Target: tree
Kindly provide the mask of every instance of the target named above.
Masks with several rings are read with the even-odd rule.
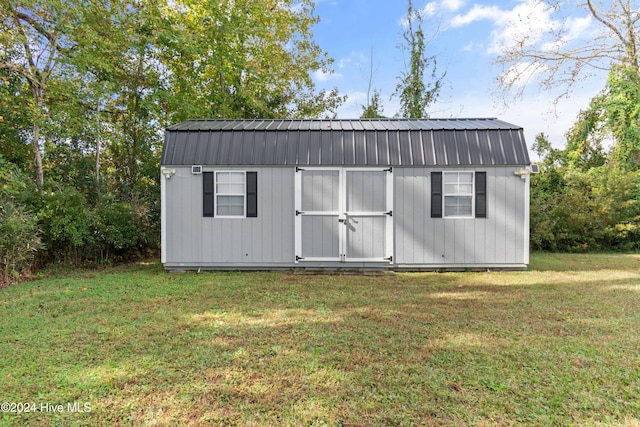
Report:
[[[519,29],[511,43],[500,46],[502,53],[495,61],[502,66],[502,73],[498,80],[505,93],[516,91],[516,95],[521,95],[528,84],[536,80],[541,90],[562,89],[558,98],[567,95],[578,82],[598,71],[610,71],[615,66],[619,65],[637,71],[639,66],[638,51],[640,24],[637,1],[628,0],[610,0],[599,3],[589,0],[578,2],[577,6],[587,13],[587,18],[575,18],[576,3],[566,0],[541,0],[534,5],[554,19],[546,27],[546,32],[540,32],[535,29],[537,23],[527,26],[523,17]],[[576,29],[593,23],[597,24],[595,35],[582,40],[576,37]]]
[[[567,162],[570,166],[584,170],[603,165],[608,158],[616,166],[626,170],[640,170],[640,76],[637,70],[630,67],[615,66],[609,74],[606,87],[603,91],[592,99],[588,108],[581,112],[575,125],[567,134],[567,143],[566,154]],[[613,142],[611,153],[607,154],[603,148],[603,141],[609,141]]]
[[[329,73],[332,60],[312,40],[311,28],[319,19],[313,16],[313,1],[238,0],[219,4],[190,0],[175,0],[175,7],[164,9],[167,25],[162,55],[166,69],[168,107],[172,122],[194,117],[235,118],[316,117],[333,113],[343,100],[336,91],[316,91],[310,72],[319,70]]]
[[[368,100],[368,105],[361,105],[362,111],[360,118],[384,118],[383,111],[383,105],[382,107],[380,92],[376,89],[374,89],[374,93],[370,100]]]
[[[37,186],[41,189],[44,182],[41,147],[41,131],[42,123],[45,113],[45,99],[50,78],[58,64],[60,53],[64,49],[62,35],[59,29],[65,19],[64,11],[58,1],[19,0],[21,1],[5,1],[0,4],[0,46],[3,50],[0,54],[0,70],[6,70],[25,79],[31,93],[31,98],[27,108],[31,124],[31,144],[33,152]]]
[[[437,75],[437,63],[435,55],[427,56],[426,49],[428,44],[425,40],[425,35],[423,29],[423,14],[419,11],[413,9],[412,0],[408,0],[406,28],[403,33],[404,44],[401,48],[409,52],[409,64],[401,74],[394,95],[398,96],[400,101],[400,116],[410,118],[428,117],[427,107],[437,100],[445,74]]]

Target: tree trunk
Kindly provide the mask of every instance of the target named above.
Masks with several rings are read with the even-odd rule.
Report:
[[[99,138],[96,138],[96,144],[95,167],[95,176],[96,188],[97,204],[99,204],[100,200],[100,186],[99,169],[100,151],[101,147]]]
[[[38,188],[41,192],[43,186],[44,180],[43,171],[42,156],[40,150],[39,142],[40,136],[40,127],[38,123],[34,122],[33,126],[32,145],[33,150],[34,154],[34,161],[36,176],[36,183]]]
[[[42,85],[37,85],[33,82],[30,82],[32,91],[36,105],[37,112],[34,118],[33,116],[32,139],[32,147],[34,154],[34,161],[36,177],[36,182],[38,190],[41,191],[43,186],[44,180],[43,172],[42,155],[40,149],[40,126],[39,122],[42,111],[43,104],[44,92]]]

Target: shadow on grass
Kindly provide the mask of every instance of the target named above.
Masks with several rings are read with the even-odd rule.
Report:
[[[170,275],[154,271],[132,276],[128,272],[85,280],[55,282],[29,297],[2,300],[7,320],[0,328],[6,351],[1,364],[6,381],[0,387],[3,396],[59,402],[90,399],[94,408],[90,414],[38,414],[6,415],[0,419],[38,425],[60,424],[161,425],[289,425],[312,424],[347,425],[422,425],[515,424],[588,424],[604,420],[636,419],[640,378],[637,354],[640,305],[633,278],[585,284],[586,274],[569,281],[561,274],[546,286],[526,284],[527,273],[499,276],[500,280],[518,277],[526,283],[511,285],[483,283],[494,276],[467,274],[412,274],[389,277],[302,276],[267,273],[221,273]]]

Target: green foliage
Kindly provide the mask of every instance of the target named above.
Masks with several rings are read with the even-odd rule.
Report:
[[[309,117],[330,116],[344,99],[336,91],[317,91],[313,83],[312,71],[331,72],[331,58],[312,40],[312,27],[317,21],[312,0],[241,0],[221,3],[184,0],[169,2],[118,0],[91,2],[75,0],[20,0],[0,3],[0,154],[13,161],[23,171],[33,172],[40,192],[15,190],[10,200],[2,204],[12,222],[39,228],[47,250],[38,252],[39,260],[73,262],[127,260],[159,248],[159,163],[163,128],[174,122],[193,117]]]
[[[374,90],[374,93],[370,101],[367,106],[361,105],[362,111],[360,118],[384,118],[383,111],[383,106],[382,106],[380,93],[378,90]]]
[[[544,167],[541,173],[532,177],[531,186],[531,244],[533,249],[578,252],[592,250],[640,250],[640,172],[627,172],[608,164],[585,171],[568,168]]]
[[[162,60],[168,71],[166,99],[173,122],[194,117],[231,118],[315,117],[332,114],[343,99],[337,94],[337,90],[316,92],[310,72],[315,71],[329,72],[332,61],[312,40],[311,28],[319,19],[313,15],[314,5],[312,0],[274,2],[270,0],[239,0],[221,5],[191,0],[177,0],[174,6],[163,11],[164,21]]]
[[[28,193],[34,190],[29,187],[28,181],[20,169],[0,157],[0,285],[12,282],[18,279],[22,273],[30,269],[37,253],[42,247],[40,238],[41,234],[36,217],[24,204],[24,200],[28,199]]]
[[[150,246],[150,242],[145,239],[149,237],[149,229],[152,225],[145,205],[143,204],[137,207],[129,203],[116,202],[99,208],[95,211],[93,230],[96,244],[94,249],[101,260],[120,259],[129,259],[140,254],[140,250]]]
[[[606,87],[604,91],[592,99],[588,109],[581,112],[575,125],[567,134],[567,140],[566,159],[569,166],[585,171],[591,168],[603,165],[607,159],[615,163],[619,167],[626,170],[640,170],[640,76],[636,68],[618,66],[613,68],[609,74]],[[608,141],[612,143],[611,153],[607,154],[603,148],[603,141]]]
[[[84,197],[79,191],[71,187],[67,187],[56,191],[46,191],[42,198],[42,206],[39,216],[45,235],[45,242],[49,250],[49,255],[55,259],[71,262],[79,262],[83,257],[83,253],[89,245],[93,244],[93,235],[91,231],[91,215]]]
[[[9,73],[4,70],[0,70],[0,104],[2,107],[0,110],[0,142],[0,155],[10,162],[20,167],[25,167],[29,165],[32,159],[32,155],[30,147],[24,141],[20,134],[21,129],[28,127],[29,122],[25,114],[23,93],[25,89],[22,80],[14,74]]]
[[[404,48],[409,51],[409,64],[406,71],[401,74],[395,93],[400,99],[400,117],[417,118],[428,117],[427,107],[437,100],[445,74],[438,76],[436,56],[427,56],[426,49],[425,36],[423,28],[423,16],[421,12],[413,9],[412,1],[408,0],[407,17],[407,27],[403,34],[405,44]]]

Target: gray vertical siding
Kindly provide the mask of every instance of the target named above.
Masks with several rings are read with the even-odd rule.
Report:
[[[513,174],[518,167],[467,167],[456,169],[487,171],[487,218],[475,219],[430,218],[430,172],[446,170],[441,167],[417,168],[393,167],[394,266],[425,268],[431,266],[524,266],[528,261],[528,248],[526,182]],[[238,219],[202,217],[202,175],[192,175],[190,167],[175,167],[177,173],[165,182],[166,268],[219,267],[303,267],[313,265],[305,263],[295,264],[294,207],[295,189],[293,167],[216,167],[215,170],[249,170],[258,172],[258,217]],[[314,232],[306,235],[302,243],[303,255],[311,257],[335,257],[338,240],[336,216],[303,216],[303,227],[310,227]],[[384,233],[384,218],[363,216],[351,225],[363,233],[347,233],[349,257],[382,257],[383,248],[373,243],[381,241],[380,233]],[[337,210],[334,177],[337,173],[319,173],[307,171],[303,186],[314,190],[302,193],[314,195],[302,201],[304,210],[326,211]],[[377,186],[375,173],[346,174],[356,192],[347,199],[351,209],[376,210],[384,206],[383,192]],[[349,269],[349,264],[335,264]]]
[[[170,179],[166,180],[166,266],[171,267],[230,264],[241,266],[245,264],[274,265],[291,263],[294,257],[294,170],[290,168],[253,167],[249,168],[228,168],[216,167],[216,170],[249,170],[258,172],[258,217],[239,219],[206,218],[202,216],[202,175],[192,175],[190,167],[186,168],[176,167],[176,174]]]
[[[514,176],[515,167],[497,167],[487,168],[467,167],[454,170],[479,170],[487,172],[487,218],[475,219],[462,219],[430,218],[430,169],[414,168],[394,168],[395,180],[394,196],[395,246],[395,264],[402,265],[522,265],[526,263],[525,247],[528,230],[526,229],[525,194],[526,181]]]

